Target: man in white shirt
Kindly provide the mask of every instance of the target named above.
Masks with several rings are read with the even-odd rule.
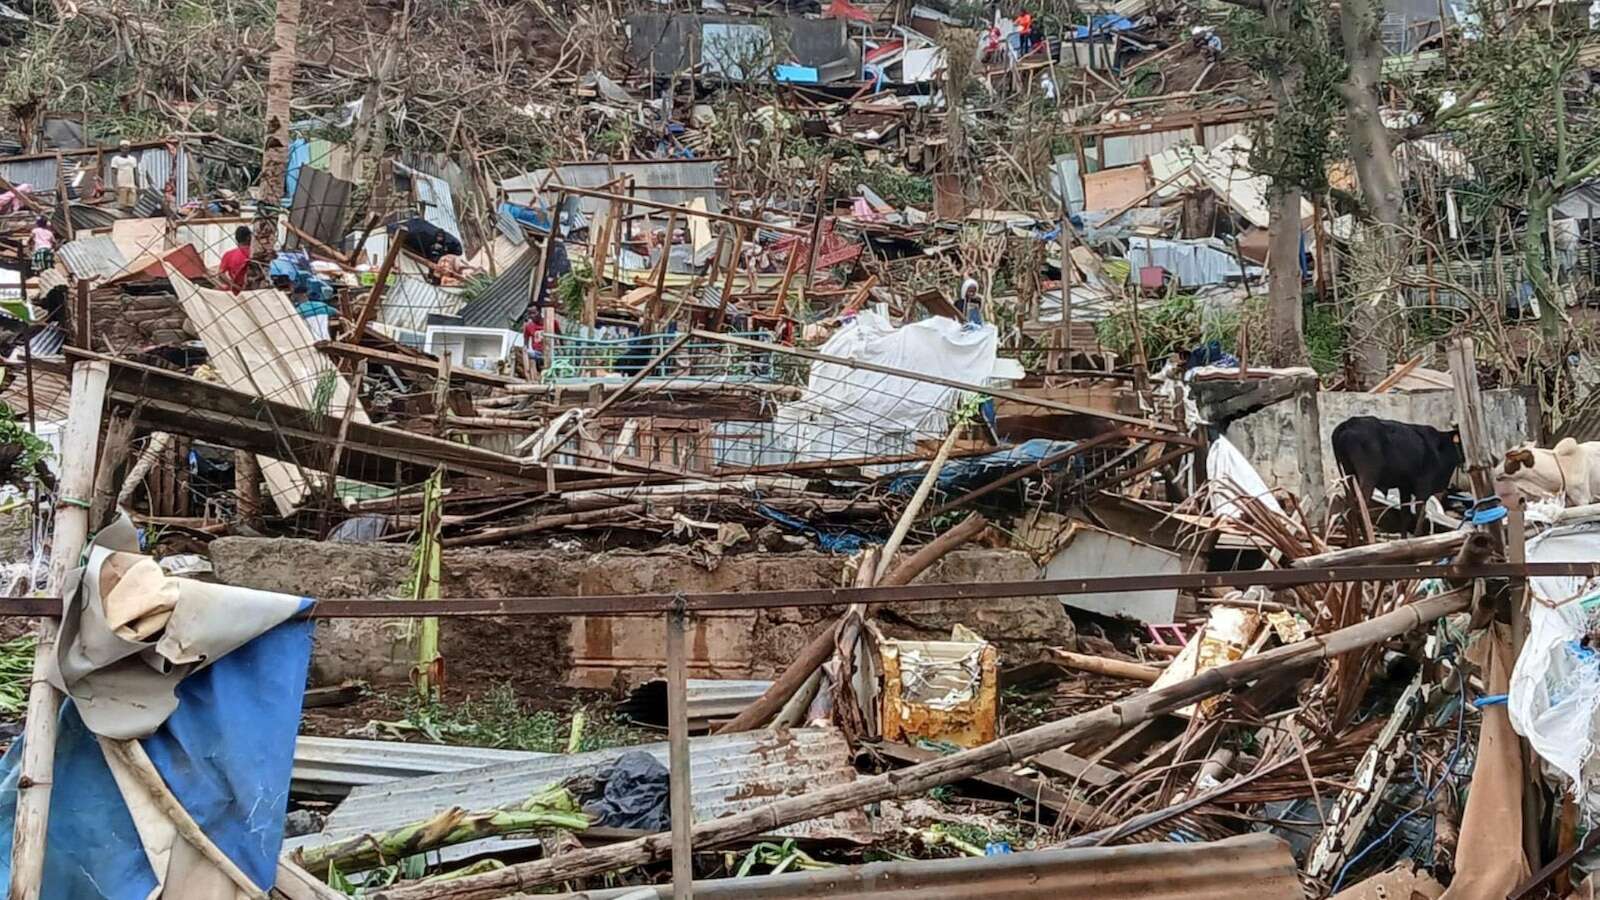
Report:
[[[116,194],[118,206],[125,210],[130,210],[134,207],[138,191],[138,159],[132,154],[130,142],[123,139],[119,145],[119,153],[111,159],[112,183]]]

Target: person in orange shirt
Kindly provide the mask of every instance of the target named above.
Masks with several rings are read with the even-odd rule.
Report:
[[[1033,18],[1030,12],[1025,10],[1016,18],[1015,23],[1019,33],[1021,55],[1025,57],[1032,51],[1035,43],[1035,38],[1033,30]]]

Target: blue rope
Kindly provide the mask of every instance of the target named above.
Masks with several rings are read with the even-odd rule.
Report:
[[[1464,677],[1458,664],[1456,668],[1459,701],[1455,744],[1450,757],[1439,779],[1427,792],[1422,803],[1418,807],[1408,810],[1396,819],[1389,828],[1348,860],[1340,870],[1329,893],[1338,893],[1349,870],[1369,852],[1389,839],[1405,821],[1424,809],[1430,808],[1438,791],[1451,776],[1463,746],[1465,709],[1466,705]]]

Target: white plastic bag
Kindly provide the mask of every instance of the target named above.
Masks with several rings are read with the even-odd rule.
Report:
[[[1575,794],[1590,813],[1599,811],[1600,765],[1594,752],[1600,731],[1600,647],[1590,647],[1589,636],[1600,622],[1600,579],[1578,576],[1531,578],[1530,633],[1513,669],[1507,702],[1511,723],[1540,757],[1572,781]],[[1528,562],[1600,562],[1600,524],[1551,529],[1529,541],[1526,554]]]

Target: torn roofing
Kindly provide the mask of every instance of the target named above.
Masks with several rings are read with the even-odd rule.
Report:
[[[465,305],[458,312],[464,326],[499,328],[511,328],[527,309],[532,300],[532,281],[538,249],[529,244],[491,283],[481,294]]]
[[[703,820],[758,807],[777,799],[852,781],[856,778],[848,746],[836,728],[807,728],[778,733],[763,731],[701,737],[691,739],[691,778],[696,818]],[[323,833],[331,840],[366,833],[375,833],[424,819],[452,806],[470,810],[483,810],[518,802],[550,785],[574,776],[593,776],[627,752],[644,751],[666,764],[666,742],[526,760],[355,789],[327,820]],[[851,810],[786,828],[778,833],[863,840],[870,838],[868,821],[860,811]]]
[[[724,210],[725,189],[717,186],[717,176],[722,163],[716,160],[639,160],[622,162],[605,161],[567,164],[552,170],[540,169],[504,180],[501,185],[512,202],[529,204],[541,185],[552,191],[563,185],[599,190],[609,183],[624,177],[632,179],[633,189],[642,199],[685,206],[697,198],[704,200],[708,212],[719,213]],[[590,217],[604,212],[609,201],[591,197],[575,197],[576,207]]]

